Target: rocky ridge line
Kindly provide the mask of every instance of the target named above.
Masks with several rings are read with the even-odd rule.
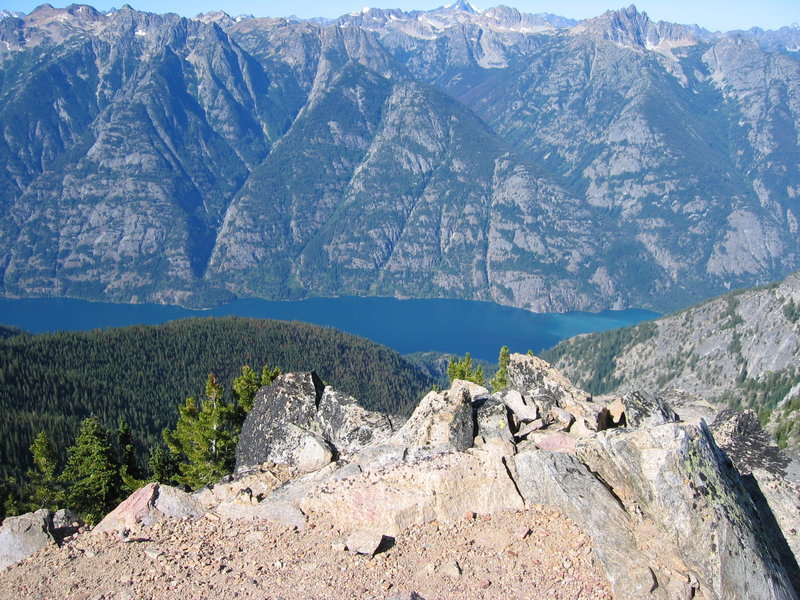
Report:
[[[235,476],[191,495],[157,483],[138,490],[87,535],[81,533],[71,545],[113,544],[126,540],[152,541],[150,533],[164,527],[174,537],[176,517],[185,529],[195,523],[207,531],[210,521],[219,536],[228,528],[247,539],[264,530],[295,531],[305,543],[332,527],[336,540],[324,533],[319,541],[393,566],[394,572],[408,574],[398,556],[431,527],[461,535],[465,522],[499,519],[500,524],[529,522],[530,510],[544,515],[542,532],[535,525],[509,534],[508,528],[496,543],[516,558],[540,542],[558,512],[578,529],[616,598],[729,600],[739,598],[796,598],[797,570],[796,554],[797,510],[768,498],[764,475],[753,469],[749,486],[714,439],[713,429],[731,449],[745,440],[758,447],[758,430],[736,426],[729,416],[719,415],[711,429],[701,417],[711,418],[706,405],[691,396],[667,398],[640,392],[605,402],[592,399],[544,361],[532,356],[511,355],[508,389],[492,394],[480,386],[456,380],[449,390],[429,392],[406,423],[391,423],[358,407],[349,399],[320,386],[314,373],[286,374],[261,391],[241,437]],[[454,565],[442,560],[429,573],[457,579],[465,571],[458,561],[475,561],[477,537],[457,551]],[[490,578],[477,580],[464,597],[503,597]],[[38,554],[7,574],[3,585],[21,586],[26,566],[35,566]],[[523,567],[503,564],[509,586]],[[383,598],[402,581],[389,577],[385,582]],[[602,585],[585,592],[587,597],[604,597]],[[784,501],[798,490],[785,480]],[[330,427],[329,414],[347,415]],[[561,581],[564,591],[571,581],[568,568]],[[369,429],[374,435],[365,437],[347,435]],[[270,539],[280,546],[289,532]],[[308,556],[330,554],[319,546]],[[778,527],[764,526],[771,514]],[[765,460],[759,466],[774,473]]]
[[[629,342],[622,344],[609,355],[605,353],[598,363],[597,347],[603,334],[580,336],[566,340],[548,352],[556,367],[575,380],[588,384],[600,370],[606,373],[603,382],[613,385],[613,393],[624,394],[638,389],[657,390],[678,389],[727,405],[748,407],[768,415],[774,408],[766,428],[789,447],[800,443],[800,414],[795,410],[800,397],[800,372],[797,366],[800,361],[800,273],[794,273],[781,281],[765,287],[738,291],[664,317],[627,329]]]

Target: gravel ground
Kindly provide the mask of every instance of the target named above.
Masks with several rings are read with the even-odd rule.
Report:
[[[455,524],[430,523],[412,528],[386,543],[376,556],[353,555],[341,548],[350,531],[341,531],[328,519],[311,517],[307,527],[299,532],[267,521],[170,520],[132,534],[125,540],[116,535],[80,534],[60,547],[50,546],[0,574],[0,598],[28,599],[119,600],[146,599],[180,600],[217,598],[226,599],[292,600],[296,599],[379,600],[406,598],[412,590],[426,600],[467,600],[494,599],[611,600],[610,587],[593,558],[590,540],[566,517],[540,506],[528,510],[494,515],[466,515]]]

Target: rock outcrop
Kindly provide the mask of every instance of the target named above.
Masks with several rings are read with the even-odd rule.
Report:
[[[61,543],[64,538],[75,533],[83,524],[82,520],[68,510],[60,510],[55,513],[45,508],[18,516],[5,518],[0,529],[0,570],[29,556],[41,548],[52,543]]]
[[[773,540],[796,589],[800,589],[800,568],[797,561],[800,556],[800,457],[795,449],[781,451],[770,436],[762,429],[757,417],[753,411],[740,412],[727,410],[718,414],[711,425],[714,439],[725,452],[742,476],[743,482],[754,502],[759,518]]]
[[[302,373],[290,373],[279,376],[270,386],[262,387],[256,395],[253,408],[244,423],[236,453],[236,466],[238,471],[256,467],[266,462],[296,465],[304,472],[319,470],[341,453],[351,453],[361,447],[379,442],[392,434],[399,419],[367,410],[358,405],[355,399],[324,385],[315,372]]]
[[[703,592],[703,598],[716,599],[753,597],[753,590],[758,590],[758,598],[789,598],[792,592],[785,569],[778,557],[742,480],[716,445],[707,427],[668,423],[635,430],[609,430],[577,443],[576,455],[612,489],[630,515],[636,515],[638,527],[652,528],[642,552],[651,562],[655,582],[664,587],[685,578]],[[676,590],[666,597],[675,597]],[[678,565],[686,565],[682,572]]]
[[[497,515],[534,507],[561,512],[583,531],[617,598],[629,600],[692,598],[705,600],[796,599],[796,557],[780,531],[792,524],[771,501],[761,503],[715,440],[712,431],[725,432],[726,445],[732,448],[749,435],[753,445],[763,445],[747,415],[709,427],[700,419],[697,424],[681,422],[664,398],[641,392],[618,398],[593,399],[543,361],[531,356],[512,355],[509,370],[510,388],[497,393],[457,380],[449,390],[430,392],[402,428],[395,431],[391,419],[363,411],[355,403],[322,386],[313,373],[287,374],[261,390],[237,451],[241,468],[235,477],[190,496],[209,519],[263,519],[304,531],[308,520],[323,515],[349,534],[338,546],[369,557],[412,528],[432,522],[445,526],[481,515]],[[153,520],[155,484],[133,495],[108,522],[142,527]],[[456,562],[439,568],[458,579],[461,569]],[[515,539],[535,539],[537,531],[528,528]],[[774,512],[775,529],[764,526]],[[774,497],[778,507],[789,496]]]
[[[151,483],[136,491],[111,512],[102,519],[92,531],[94,535],[116,532],[125,535],[129,532],[140,528],[150,526],[165,519],[187,517],[196,518],[205,514],[202,505],[195,497],[176,488],[158,483]]]
[[[582,335],[564,341],[545,353],[553,358],[555,366],[576,382],[594,382],[595,387],[620,395],[646,390],[660,396],[680,390],[726,406],[738,405],[759,410],[774,407],[765,428],[786,446],[800,445],[800,423],[797,409],[800,399],[800,273],[795,273],[770,286],[737,291],[655,320],[612,332]],[[605,347],[612,340],[613,352],[597,352],[598,347]],[[673,406],[681,417],[686,417],[680,407]]]
[[[472,413],[471,397],[468,388],[462,385],[454,385],[450,390],[441,392],[433,391],[427,394],[409,419],[391,440],[393,444],[406,446],[431,447],[446,451],[451,450],[462,451],[472,446],[475,434]]]
[[[602,563],[616,598],[670,598],[661,590],[657,591],[657,584],[651,565],[651,560],[643,554],[635,535],[631,516],[606,485],[575,457],[569,454],[542,450],[534,450],[521,453],[514,458],[517,483],[521,494],[528,503],[557,507],[580,526],[592,538],[597,559]]]

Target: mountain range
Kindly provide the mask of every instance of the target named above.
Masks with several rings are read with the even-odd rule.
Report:
[[[579,22],[548,14],[528,15],[506,6],[479,11],[465,2],[430,11],[366,10],[330,22],[242,17],[210,12],[192,19],[121,9],[104,14],[84,4],[57,9],[45,3],[27,15],[4,13],[0,26],[0,293],[6,296],[58,296],[208,306],[242,295],[279,299],[336,295],[471,298],[542,311],[643,307],[665,312],[734,288],[775,280],[800,267],[800,148],[800,28],[720,33],[652,20],[633,6]]]

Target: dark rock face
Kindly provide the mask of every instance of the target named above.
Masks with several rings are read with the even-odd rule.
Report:
[[[514,436],[512,432],[512,422],[509,410],[505,403],[497,401],[493,398],[487,398],[476,410],[477,434],[485,439],[489,439],[498,438],[513,441]]]
[[[328,462],[339,454],[348,454],[365,445],[377,442],[393,433],[395,426],[390,416],[363,409],[352,397],[325,386],[314,372],[302,373],[288,373],[280,376],[269,386],[261,388],[256,395],[253,409],[245,421],[237,448],[236,463],[237,470],[255,466],[268,462],[302,465],[304,471],[315,470],[324,466],[324,457],[328,456]]]
[[[323,435],[339,452],[348,453],[377,441],[382,434],[390,433],[402,423],[402,418],[393,418],[386,414],[364,410],[353,397],[326,386],[320,401],[316,417]]]
[[[741,412],[730,410],[724,410],[717,415],[710,426],[716,440],[742,474],[752,473],[756,469],[762,469],[785,478],[789,477],[788,468],[792,460],[790,456],[780,450],[770,435],[762,429],[756,413],[751,410]]]
[[[624,416],[625,426],[636,428],[680,421],[679,417],[671,407],[659,396],[639,391],[627,393],[621,400],[624,407]]]
[[[774,542],[782,563],[792,581],[795,590],[800,596],[800,567],[797,562],[800,555],[800,462],[796,454],[796,448],[788,451],[779,449],[769,434],[761,428],[757,415],[752,411],[741,412],[726,410],[718,414],[711,426],[715,439],[738,470],[758,512],[760,522]]]
[[[324,385],[314,371],[309,373],[290,373],[279,376],[270,386],[263,387],[257,392],[252,410],[243,425],[237,450],[236,461],[237,469],[248,466],[255,466],[267,461],[282,463],[291,462],[292,455],[299,446],[303,430],[311,430],[314,426],[318,403],[322,396]]]

